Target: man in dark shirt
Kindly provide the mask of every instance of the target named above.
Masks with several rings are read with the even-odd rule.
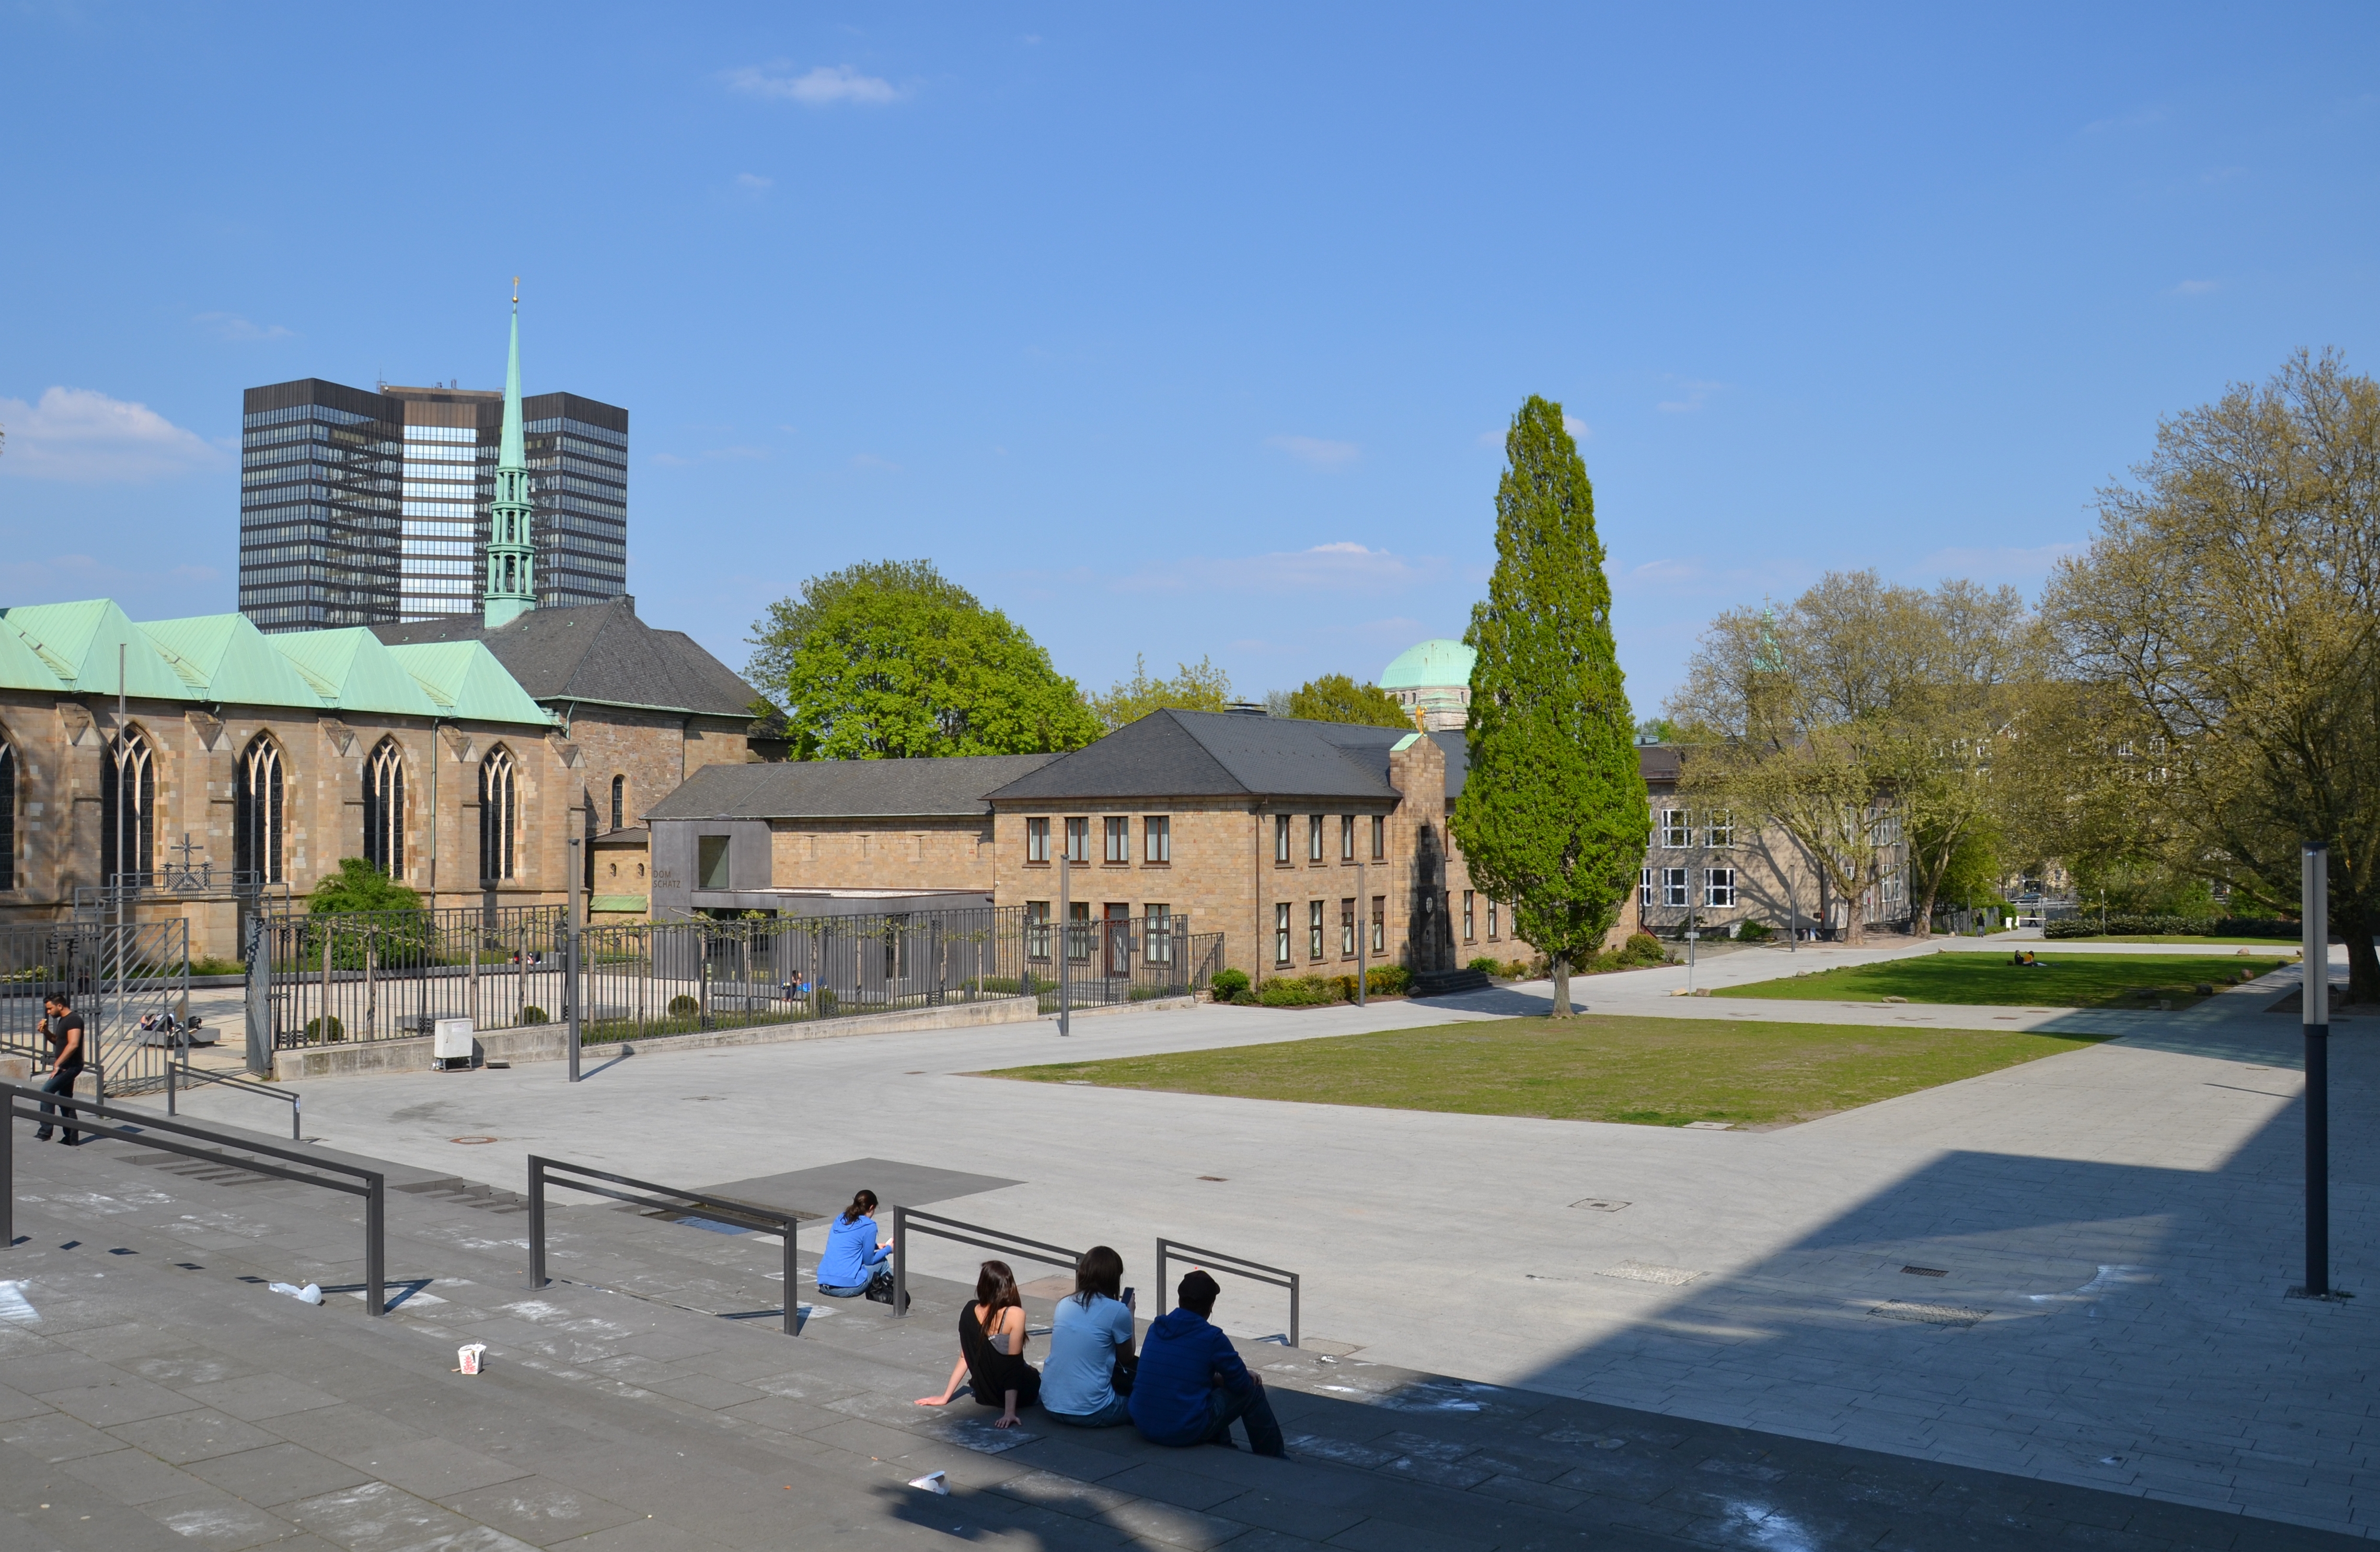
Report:
[[[81,1015],[71,1008],[69,995],[60,991],[45,998],[45,1016],[39,1028],[51,1049],[54,1073],[42,1091],[71,1098],[75,1085],[85,1066],[85,1025]],[[79,1134],[73,1126],[78,1111],[68,1103],[55,1108],[64,1111],[63,1144],[71,1146],[79,1143]],[[54,1130],[47,1119],[55,1109],[46,1100],[40,1106],[45,1120],[36,1132],[36,1141],[48,1141]]]
[[[1208,1273],[1195,1268],[1180,1281],[1177,1309],[1153,1322],[1145,1341],[1128,1402],[1130,1415],[1143,1437],[1160,1445],[1231,1444],[1230,1424],[1240,1422],[1255,1454],[1285,1457],[1284,1438],[1258,1376],[1249,1371],[1224,1334],[1208,1320],[1220,1289]]]

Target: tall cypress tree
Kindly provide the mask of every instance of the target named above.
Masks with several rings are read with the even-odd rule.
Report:
[[[1643,865],[1650,827],[1647,796],[1633,744],[1633,721],[1614,649],[1604,551],[1595,528],[1591,483],[1558,405],[1532,394],[1514,417],[1506,443],[1509,464],[1497,490],[1497,565],[1463,639],[1477,654],[1471,679],[1469,771],[1450,825],[1475,881],[1514,903],[1514,929],[1552,961],[1555,1016],[1570,1015],[1569,970],[1598,952]]]

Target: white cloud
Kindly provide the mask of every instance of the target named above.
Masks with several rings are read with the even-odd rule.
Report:
[[[1390,551],[1344,540],[1323,543],[1301,551],[1271,552],[1249,557],[1185,557],[1111,581],[1111,590],[1128,593],[1226,592],[1368,594],[1395,593],[1441,576],[1442,563],[1407,558]]]
[[[1574,440],[1581,441],[1591,439],[1593,434],[1590,426],[1577,418],[1565,414],[1563,418],[1564,428]]]
[[[723,73],[730,89],[764,98],[791,100],[810,107],[824,107],[844,103],[880,105],[897,101],[901,94],[887,79],[863,75],[849,65],[819,66],[797,77],[785,73],[791,67],[782,60],[766,67],[745,67]]]
[[[80,482],[139,482],[188,473],[217,465],[224,455],[193,432],[176,426],[141,404],[115,399],[95,391],[53,385],[34,403],[0,397],[0,422],[8,439],[0,456],[0,473]]]
[[[1681,379],[1676,381],[1683,394],[1682,398],[1658,402],[1656,408],[1666,413],[1697,413],[1711,396],[1724,390],[1727,385],[1720,382]]]
[[[748,173],[739,173],[734,180],[738,188],[755,193],[764,191],[772,187],[773,179],[764,176]]]
[[[296,338],[294,332],[281,325],[260,325],[240,315],[225,312],[209,312],[194,316],[192,321],[219,339],[229,343],[242,343]]]
[[[2168,295],[2183,297],[2198,297],[2211,294],[2219,289],[2219,283],[2210,280],[2183,280],[2169,289]]]
[[[1354,461],[1360,455],[1360,447],[1351,443],[1293,435],[1267,437],[1266,443],[1318,468],[1335,468]]]

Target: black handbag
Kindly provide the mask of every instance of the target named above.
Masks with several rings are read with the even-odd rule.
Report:
[[[1114,1356],[1111,1367],[1111,1384],[1113,1393],[1119,1396],[1130,1396],[1136,1375],[1137,1356],[1135,1352],[1119,1350]]]

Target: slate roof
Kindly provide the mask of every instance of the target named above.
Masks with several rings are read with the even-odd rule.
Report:
[[[648,819],[879,818],[990,815],[986,794],[1060,758],[1050,754],[893,759],[778,762],[706,766],[645,813]]]
[[[1164,709],[1152,713],[990,794],[999,802],[1192,797],[1347,798],[1394,802],[1401,795],[1389,781],[1390,754],[1399,744],[1416,735],[1409,730],[1249,715]],[[1430,734],[1448,754],[1448,797],[1461,790],[1462,734]]]
[[[549,706],[574,702],[748,719],[758,694],[751,686],[683,632],[656,629],[637,617],[633,600],[625,597],[593,605],[533,610],[497,628],[488,629],[476,612],[433,620],[370,627],[382,641],[393,646],[439,642],[481,642],[531,697]]]

